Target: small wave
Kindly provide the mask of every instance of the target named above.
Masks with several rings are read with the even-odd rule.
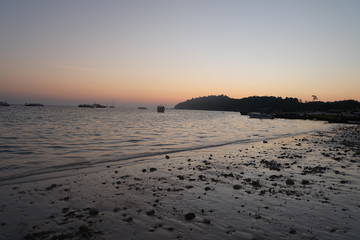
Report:
[[[0,150],[0,153],[13,153],[16,151],[5,149],[7,150]]]
[[[14,154],[25,155],[30,155],[35,153],[31,151],[18,151],[13,153],[16,153]]]
[[[64,149],[68,147],[64,146],[56,145],[54,146],[48,146],[48,148],[59,149]]]
[[[176,149],[170,148],[164,151],[156,151],[139,153],[120,157],[112,159],[94,160],[79,161],[67,164],[57,165],[16,174],[10,176],[0,177],[0,186],[33,181],[39,181],[61,177],[75,175],[73,170],[88,169],[94,169],[101,164],[107,164],[116,162],[118,165],[127,164],[126,165],[144,161],[148,158],[169,154],[212,148],[220,147],[230,145],[260,142],[264,140],[271,140],[303,134],[310,132],[308,131],[295,133],[279,134],[275,136],[259,138],[249,138],[213,144],[195,146],[191,147],[179,148]],[[68,157],[72,159],[83,159],[83,157],[75,156]],[[158,144],[162,146],[167,145],[173,145],[171,144]],[[101,157],[109,156],[107,153]]]
[[[142,139],[132,139],[134,140],[129,140],[123,142],[135,143],[143,141]]]

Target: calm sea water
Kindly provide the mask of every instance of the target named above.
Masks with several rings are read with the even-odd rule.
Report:
[[[140,110],[136,108],[88,109],[73,107],[35,107],[11,106],[9,107],[0,107],[0,185],[7,182],[42,175],[49,172],[55,174],[69,169],[86,168],[102,163],[130,160],[143,157],[230,144],[255,141],[293,135],[331,128],[331,125],[322,122],[295,120],[284,120],[280,119],[268,120],[250,119],[235,112],[168,110],[164,113],[157,113],[155,109]]]

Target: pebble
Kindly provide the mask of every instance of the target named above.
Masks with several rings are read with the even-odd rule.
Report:
[[[306,185],[310,184],[309,180],[304,180],[306,179],[302,180],[302,182],[300,182],[304,185]]]
[[[90,208],[89,210],[89,214],[90,216],[94,216],[98,215],[99,211],[98,210],[94,208]]]
[[[185,215],[185,220],[190,221],[192,220],[197,216],[193,213],[188,213],[186,214]]]
[[[149,210],[151,211],[147,211],[146,214],[146,215],[151,216],[153,216],[155,214],[155,210]]]
[[[241,189],[241,185],[237,185],[239,184],[235,185],[234,184],[233,189],[237,190]]]
[[[289,178],[289,179],[286,180],[286,184],[289,185],[294,185],[295,181],[294,183],[294,180]]]

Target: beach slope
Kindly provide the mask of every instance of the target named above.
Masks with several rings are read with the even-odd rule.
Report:
[[[227,146],[146,158],[134,163],[115,163],[97,166],[96,171],[88,172],[79,171],[73,176],[64,177],[27,183],[10,184],[1,186],[0,221],[0,239],[198,239],[359,239],[360,233],[360,173],[360,127],[349,126],[340,129],[254,143]]]

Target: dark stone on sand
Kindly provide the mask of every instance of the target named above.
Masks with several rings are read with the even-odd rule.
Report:
[[[153,216],[155,214],[155,210],[150,210],[146,212],[146,215],[151,216]]]
[[[339,182],[342,184],[347,184],[349,182],[345,180],[343,180]]]
[[[129,217],[124,219],[122,220],[129,223],[133,221],[133,218],[132,217]]]
[[[291,228],[289,231],[290,234],[296,234],[296,230],[295,230]]]
[[[268,143],[268,141],[264,140],[263,143]]]
[[[144,174],[147,170],[146,169],[142,169],[142,171]]]
[[[95,231],[89,227],[85,225],[83,225],[79,227],[78,232],[74,235],[70,233],[61,234],[61,235],[51,238],[52,239],[86,239],[90,239],[97,235],[102,234],[104,234],[100,231]]]
[[[92,216],[97,216],[99,212],[97,209],[93,208],[89,208],[89,215]]]
[[[284,176],[282,175],[271,175],[269,178],[272,180],[270,181],[274,181],[274,179],[281,178]]]
[[[293,179],[288,178],[286,181],[286,184],[289,185],[294,185],[294,183],[295,183]]]
[[[197,216],[193,213],[188,213],[186,214],[185,215],[185,220],[190,221],[192,220]]]
[[[327,170],[327,167],[318,166],[314,167],[305,166],[303,170],[302,175],[310,174],[323,173]]]
[[[180,175],[177,176],[179,180],[184,180],[186,178],[184,176]]]
[[[241,189],[241,185],[239,185],[237,184],[233,186],[233,189],[237,190]]]
[[[167,155],[164,157],[167,159],[171,158]]]
[[[209,187],[205,187],[205,191],[208,191],[212,189]]]
[[[248,178],[244,179],[244,181],[249,182],[251,182],[251,178]]]
[[[198,177],[201,181],[205,181],[206,179],[207,178],[203,175],[199,175]]]
[[[47,191],[51,190],[59,186],[57,184],[53,184],[46,188]]]
[[[259,184],[259,180],[253,180],[251,184],[253,185],[251,186],[258,188],[256,187],[261,187],[260,182]]]
[[[225,174],[227,173],[223,173],[220,175],[227,178],[230,177],[234,177],[234,174],[233,173]]]
[[[304,185],[306,185],[310,184],[309,180],[304,180],[306,179],[302,180],[302,182],[300,182]]]
[[[67,208],[63,208],[62,211],[62,213],[67,213],[69,210],[69,208],[65,207]]]
[[[262,160],[259,162],[265,166],[265,167],[271,169],[269,170],[273,170],[280,171],[282,166],[281,165],[281,164],[276,162],[276,161],[273,160],[269,161],[262,159],[264,160]]]
[[[153,172],[157,170],[156,168],[150,168],[150,172]]]

